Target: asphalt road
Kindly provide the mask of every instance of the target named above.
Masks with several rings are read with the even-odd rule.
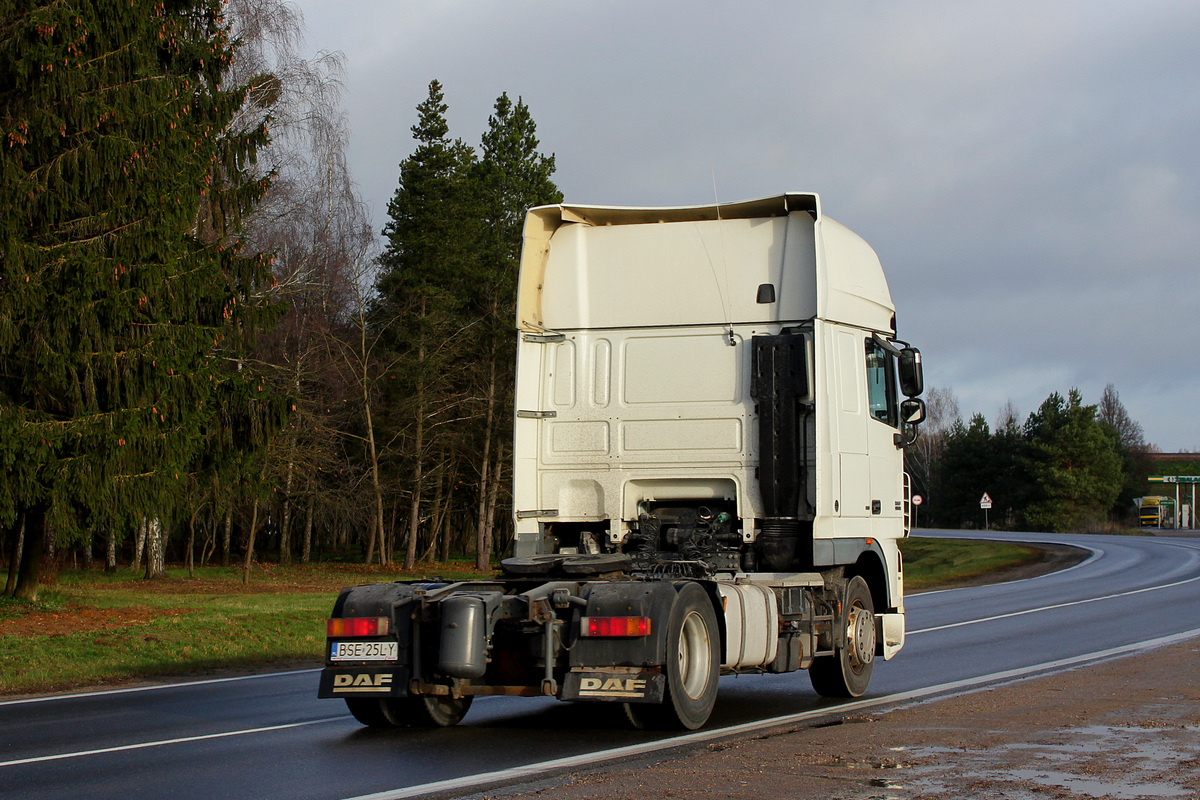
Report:
[[[476,775],[488,774],[498,781],[535,778],[545,761],[574,768],[752,728],[969,688],[1045,672],[1137,650],[1189,635],[1200,635],[1200,538],[1021,535],[991,534],[989,538],[1053,542],[1088,548],[1090,559],[1061,572],[1024,581],[922,594],[907,599],[909,638],[903,651],[892,661],[878,663],[868,697],[849,705],[821,699],[811,690],[806,674],[725,677],[712,719],[702,733],[672,737],[626,730],[616,706],[571,704],[528,698],[479,698],[460,727],[439,730],[368,731],[357,724],[338,701],[316,699],[316,670],[0,703],[0,794],[5,798],[294,798],[405,797],[430,793],[469,794]]]

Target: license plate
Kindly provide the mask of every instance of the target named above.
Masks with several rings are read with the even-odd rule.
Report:
[[[355,661],[396,661],[398,654],[398,642],[392,641],[350,642],[343,641],[331,643],[331,660],[336,661],[350,660]]]

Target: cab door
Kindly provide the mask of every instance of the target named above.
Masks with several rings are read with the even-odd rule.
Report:
[[[874,337],[866,336],[864,342],[864,367],[867,401],[867,446],[870,464],[870,498],[869,509],[872,533],[882,539],[903,535],[903,455],[895,440],[900,431],[895,357],[875,341]]]

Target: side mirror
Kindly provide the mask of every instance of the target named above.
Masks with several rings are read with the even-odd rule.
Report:
[[[906,347],[899,353],[898,364],[898,374],[901,391],[906,397],[915,398],[923,392],[923,374],[920,351],[911,347]],[[922,420],[925,414],[922,410]]]
[[[900,448],[906,447],[915,443],[917,436],[917,425],[926,419],[926,406],[923,400],[916,398],[908,398],[900,403],[900,415],[902,426],[902,432],[894,435],[895,445]]]
[[[914,426],[924,421],[926,417],[926,406],[923,400],[916,398],[909,398],[901,402],[900,408],[901,418],[906,426]]]

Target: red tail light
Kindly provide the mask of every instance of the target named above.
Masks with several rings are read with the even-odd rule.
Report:
[[[648,636],[651,631],[651,621],[649,617],[639,616],[629,617],[581,617],[581,635],[588,637],[637,637]]]
[[[327,619],[327,636],[332,638],[379,636],[388,634],[388,617],[350,617]]]

